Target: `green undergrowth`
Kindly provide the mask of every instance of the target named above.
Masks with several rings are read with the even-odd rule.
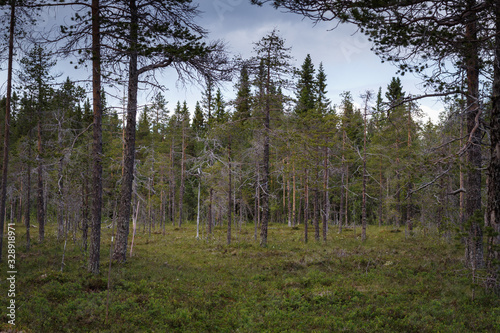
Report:
[[[44,244],[34,243],[29,251],[23,249],[21,235],[17,241],[17,307],[16,330],[27,332],[341,332],[500,332],[500,301],[472,282],[471,276],[462,264],[463,248],[432,234],[415,234],[406,238],[404,232],[394,233],[391,228],[368,227],[368,240],[363,244],[351,229],[339,234],[332,228],[326,243],[310,240],[306,245],[303,241],[303,226],[294,229],[275,224],[269,228],[268,247],[262,248],[253,238],[253,226],[249,225],[235,232],[231,245],[226,245],[225,230],[217,228],[208,240],[195,238],[195,226],[189,224],[180,228],[167,227],[166,234],[154,233],[150,236],[139,233],[135,239],[133,256],[124,264],[112,263],[109,296],[108,320],[106,314],[109,255],[111,229],[103,230],[101,253],[101,275],[93,276],[86,273],[86,259],[79,242],[69,239],[66,248],[64,270],[60,272],[64,242],[58,242],[49,235]],[[9,328],[5,310],[1,310],[0,330]],[[0,296],[1,308],[6,309],[7,299]],[[6,295],[6,284],[2,278],[1,293]],[[2,275],[7,270],[2,262]]]

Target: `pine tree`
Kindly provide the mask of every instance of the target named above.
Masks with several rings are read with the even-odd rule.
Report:
[[[113,40],[114,45],[113,49],[117,50],[119,57],[125,56],[128,73],[128,85],[127,128],[125,133],[124,168],[121,199],[118,220],[117,246],[113,256],[115,260],[125,261],[130,215],[135,149],[135,120],[137,109],[137,95],[140,76],[146,74],[154,75],[155,70],[170,67],[175,67],[181,76],[192,77],[192,73],[196,73],[213,80],[220,79],[225,70],[226,57],[223,47],[217,43],[207,44],[201,40],[206,36],[206,32],[193,21],[198,13],[195,5],[188,1],[175,0],[167,2],[156,0],[145,3],[135,0],[131,0],[124,3],[122,9],[125,17],[117,18],[123,22],[108,22],[114,38],[119,40]],[[116,25],[125,25],[125,29],[116,29]]]
[[[267,233],[270,214],[269,196],[270,184],[270,171],[269,167],[270,161],[269,151],[270,139],[270,119],[272,99],[272,87],[280,87],[286,83],[286,78],[290,73],[290,48],[286,48],[284,39],[279,36],[277,30],[273,30],[272,32],[264,37],[255,44],[254,50],[257,56],[257,61],[260,65],[261,82],[258,84],[261,88],[260,92],[263,99],[264,131],[263,156],[262,189],[262,208],[263,210],[261,228],[261,246],[267,246]]]
[[[39,227],[39,241],[43,242],[45,234],[45,217],[46,213],[45,209],[44,180],[44,125],[48,103],[48,96],[50,92],[49,85],[53,79],[50,73],[51,68],[55,66],[56,62],[52,60],[50,55],[40,46],[35,46],[29,53],[27,57],[21,59],[22,69],[20,77],[26,85],[24,88],[28,91],[35,103],[36,115],[37,122],[38,154],[37,159],[38,163],[37,172],[38,183],[37,196],[37,215]]]

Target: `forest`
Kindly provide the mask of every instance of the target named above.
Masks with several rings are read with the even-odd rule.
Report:
[[[500,309],[500,0],[410,1],[396,5],[383,1],[308,1],[294,0],[250,1],[256,6],[271,6],[317,23],[354,24],[369,38],[374,53],[397,68],[399,73],[377,91],[344,91],[337,105],[329,99],[329,74],[312,52],[295,64],[293,50],[277,28],[251,40],[253,55],[247,58],[232,56],[223,40],[211,41],[209,33],[195,22],[200,13],[195,0],[60,1],[0,0],[3,28],[1,58],[6,80],[0,101],[1,176],[0,201],[1,332],[180,332],[335,331],[370,332],[499,331]],[[158,77],[170,67],[182,83],[202,86],[198,101],[170,100]],[[425,98],[439,98],[445,107],[437,123],[425,118],[418,102]],[[40,30],[36,22],[51,9],[68,15],[58,29]],[[405,73],[420,77],[426,90],[418,95],[409,93],[400,80]],[[86,81],[57,73],[61,62],[89,70]]]

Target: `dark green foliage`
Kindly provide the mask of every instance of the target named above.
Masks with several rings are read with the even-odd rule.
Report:
[[[251,114],[251,103],[252,105],[251,86],[249,73],[246,65],[243,65],[240,72],[240,76],[239,81],[237,85],[237,94],[235,102],[235,112],[233,116],[234,120],[240,120],[244,122],[250,118]]]
[[[214,100],[214,111],[213,115],[214,119],[217,124],[222,124],[228,121],[229,120],[229,116],[226,110],[226,102],[225,102],[221,92],[220,88],[218,88]]]
[[[193,128],[194,133],[201,134],[205,131],[206,127],[206,124],[204,115],[199,102],[197,102],[195,107],[192,125],[192,130]]]
[[[298,74],[299,78],[297,85],[297,103],[295,111],[298,115],[302,117],[306,116],[308,112],[313,111],[316,105],[315,76],[314,78],[315,70],[310,55],[308,54],[305,59]]]
[[[320,114],[324,114],[330,111],[329,109],[331,101],[326,97],[327,91],[326,74],[324,70],[323,63],[320,63],[316,77],[315,85],[316,85],[315,93],[316,93],[315,103],[315,107]]]
[[[148,138],[150,136],[151,132],[150,114],[150,110],[148,106],[145,106],[139,117],[139,119],[137,125],[136,138],[138,145],[144,144],[149,145]]]

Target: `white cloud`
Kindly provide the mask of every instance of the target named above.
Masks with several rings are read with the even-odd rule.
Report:
[[[424,113],[425,115],[422,119],[426,119],[430,118],[433,123],[437,123],[439,119],[439,114],[444,111],[444,109],[441,105],[437,105],[437,103],[432,103],[434,104],[432,107],[428,105],[421,105],[420,108]]]

